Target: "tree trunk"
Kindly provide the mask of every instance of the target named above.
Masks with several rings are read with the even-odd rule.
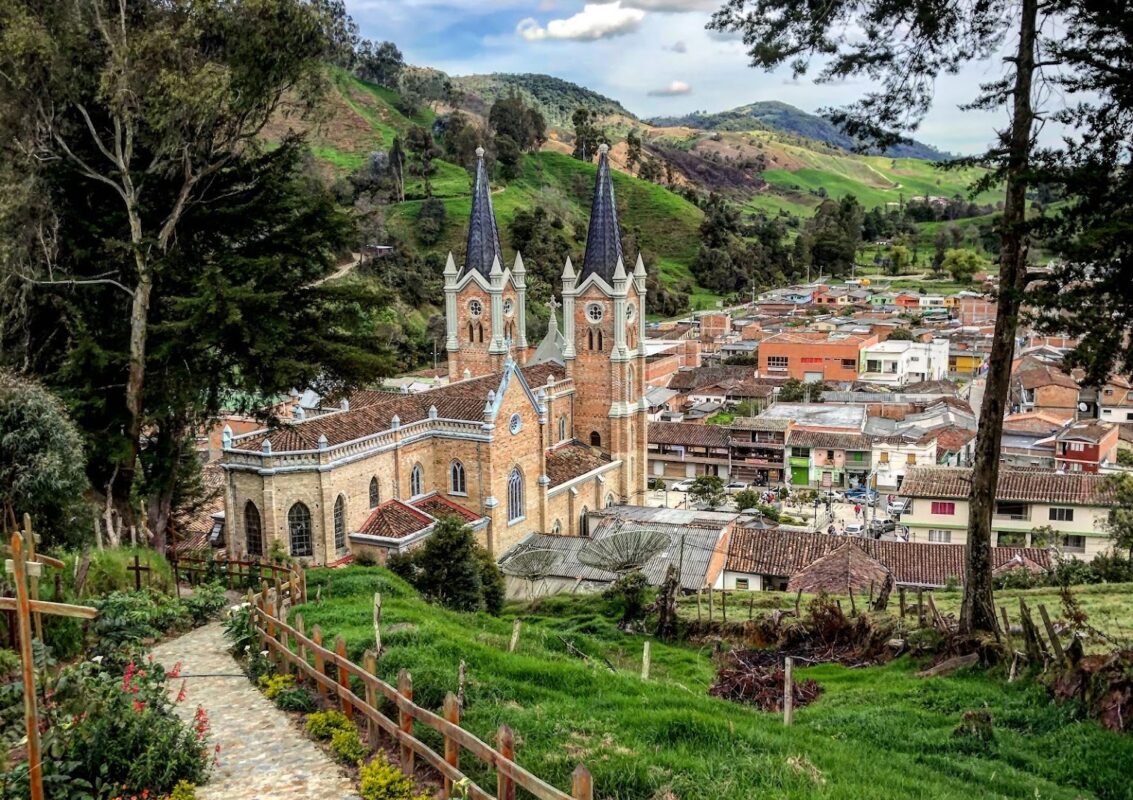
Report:
[[[1026,194],[1032,149],[1032,131],[1034,120],[1032,93],[1039,0],[1021,0],[1019,42],[1016,56],[1011,124],[1003,143],[1006,148],[1006,195],[1003,215],[998,307],[983,403],[980,412],[970,495],[965,588],[960,620],[960,632],[968,634],[983,632],[998,633],[992,585],[991,525],[996,493],[1004,412],[1007,404],[1019,311],[1026,278],[1028,235],[1025,229]]]

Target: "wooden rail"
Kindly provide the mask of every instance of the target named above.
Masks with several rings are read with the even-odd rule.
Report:
[[[212,572],[219,573],[226,587],[240,589],[255,587],[265,580],[286,584],[294,606],[306,602],[306,573],[301,565],[296,566],[277,561],[241,559],[209,559],[187,556],[171,557],[170,561],[175,583],[182,578],[191,585],[199,584]]]
[[[500,726],[497,735],[498,750],[459,726],[460,708],[456,696],[450,691],[445,698],[443,716],[413,703],[411,676],[405,669],[400,671],[396,687],[381,680],[371,671],[376,665],[376,655],[368,651],[365,658],[370,671],[352,662],[345,656],[345,642],[338,636],[333,649],[323,646],[323,633],[315,625],[310,639],[305,633],[301,621],[294,627],[285,622],[282,615],[280,594],[264,583],[260,595],[251,596],[254,625],[264,647],[283,670],[314,680],[322,697],[334,692],[344,713],[355,719],[364,718],[370,731],[379,729],[389,735],[401,748],[401,767],[412,776],[415,757],[419,757],[444,778],[447,797],[453,783],[468,779],[468,796],[474,800],[514,800],[517,786],[540,800],[593,800],[591,773],[581,764],[573,771],[571,794],[561,791],[518,765],[514,759],[514,735],[507,725]],[[461,748],[496,771],[498,791],[492,795],[474,782],[459,768]],[[443,754],[436,752],[413,734],[414,723],[419,723],[439,733],[444,739]],[[380,696],[397,708],[397,719],[390,718],[377,707]],[[351,676],[364,685],[363,697],[350,689]],[[376,746],[376,737],[370,737],[370,747]],[[308,654],[315,664],[308,663]]]

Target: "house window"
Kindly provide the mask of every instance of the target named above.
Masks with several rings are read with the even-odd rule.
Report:
[[[791,452],[791,458],[809,458],[810,452],[808,448],[792,447]]]
[[[584,506],[580,512],[578,526],[579,536],[585,537],[589,537],[589,521],[588,517],[589,513],[587,507]]]
[[[1086,548],[1086,541],[1084,536],[1078,535],[1065,535],[1060,538],[1060,547],[1067,552],[1084,553]]]
[[[995,510],[995,516],[1015,520],[1025,520],[1029,518],[1028,507],[1026,503],[1011,501],[1002,501],[996,503]]]
[[[889,455],[888,451],[881,451],[879,455],[879,463],[885,464],[889,464]]]
[[[737,578],[735,581],[735,589],[738,591],[749,591],[749,579],[745,578]]]
[[[1074,519],[1074,510],[1071,508],[1054,507],[1049,509],[1049,521],[1072,522]]]
[[[565,414],[559,417],[559,422],[558,435],[559,441],[565,441],[567,437],[567,419]]]
[[[789,360],[788,356],[768,356],[767,365],[769,370],[785,371],[788,368]]]
[[[881,362],[878,360],[867,360],[866,372],[881,372]]]
[[[312,543],[312,523],[309,509],[302,503],[295,503],[288,512],[288,518],[290,549],[290,555],[298,557],[308,557],[313,554]]]
[[[475,330],[472,322],[470,321],[468,324],[468,338],[470,343],[473,343],[475,340]]]
[[[1068,443],[1068,449],[1071,451],[1080,452],[1085,449],[1084,443],[1076,441]]]
[[[834,459],[834,450],[826,450],[826,461],[831,463]]]
[[[910,452],[907,456],[907,465],[916,465],[916,455]]]
[[[854,359],[842,359],[841,362],[842,368],[846,369],[850,369],[857,370],[857,361]]]
[[[931,543],[951,543],[951,531],[947,530],[942,530],[930,529],[928,532],[928,541]]]
[[[410,492],[411,496],[417,496],[423,494],[423,470],[421,464],[415,464],[411,473],[411,479]]]
[[[263,554],[263,545],[261,519],[257,508],[253,502],[247,501],[245,508],[245,526],[246,548],[248,555],[254,555],[258,556]]]
[[[342,553],[345,549],[345,501],[343,496],[339,495],[335,503],[333,511],[334,533],[334,542],[336,553]]]
[[[931,513],[935,515],[955,515],[955,502],[934,501],[931,505]]]
[[[519,468],[515,467],[511,472],[508,483],[508,523],[519,521],[525,517],[523,479]]]
[[[850,454],[854,462],[863,462],[865,454],[861,451],[855,451]]]
[[[378,480],[374,475],[369,484],[369,494],[368,498],[369,502],[369,507],[372,509],[380,505],[380,488]]]
[[[603,337],[603,333],[600,329],[597,333],[597,351],[603,351],[604,347]]]
[[[465,470],[462,464],[459,460],[455,460],[451,463],[450,470],[450,494],[466,494],[466,485]]]
[[[504,301],[503,306],[503,310],[505,315],[510,317],[513,312],[513,301],[509,298]]]

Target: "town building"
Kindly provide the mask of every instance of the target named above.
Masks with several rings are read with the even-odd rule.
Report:
[[[937,338],[927,342],[888,339],[882,342],[863,346],[860,354],[861,368],[859,380],[870,383],[898,387],[918,382],[943,380],[947,378],[949,367],[949,345],[946,339]]]
[[[563,331],[559,333],[554,302],[547,337],[534,349],[526,344],[524,268],[518,254],[511,270],[504,270],[482,149],[478,153],[465,264],[458,270],[451,253],[444,270],[447,340],[452,381],[446,386],[418,393],[357,391],[333,411],[240,435],[225,432],[223,452],[228,553],[266,556],[275,547],[312,564],[334,563],[363,552],[378,560],[424,541],[438,518],[453,513],[471,524],[480,542],[497,556],[532,531],[574,535],[585,533],[589,511],[613,504],[642,504],[646,490],[647,403],[644,396],[646,270],[640,257],[631,273],[625,266],[606,146],[601,147],[583,266],[577,273],[568,258],[562,273]]]
[[[762,376],[777,376],[793,378],[807,383],[818,382],[851,382],[857,380],[859,371],[859,355],[863,347],[877,343],[878,339],[876,335],[867,336],[805,331],[790,331],[774,335],[760,342],[758,352],[759,369]]]
[[[1087,559],[1110,549],[1110,539],[1105,528],[1114,491],[1104,475],[1084,473],[1066,473],[1000,467],[992,520],[993,543],[1002,546],[1054,546],[1063,553]],[[972,471],[966,467],[913,467],[908,472],[899,493],[910,502],[900,521],[909,528],[909,541],[939,544],[966,544]]]

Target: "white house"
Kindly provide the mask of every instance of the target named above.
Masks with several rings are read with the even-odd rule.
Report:
[[[926,434],[919,437],[912,435],[896,435],[873,438],[871,454],[871,463],[876,474],[876,487],[881,492],[894,491],[900,488],[909,470],[916,466],[936,466],[938,453],[936,435]]]
[[[948,372],[949,342],[945,339],[937,339],[927,342],[888,339],[882,342],[862,348],[860,362],[862,371],[859,376],[859,380],[890,386],[902,386],[923,381],[946,379]]]

